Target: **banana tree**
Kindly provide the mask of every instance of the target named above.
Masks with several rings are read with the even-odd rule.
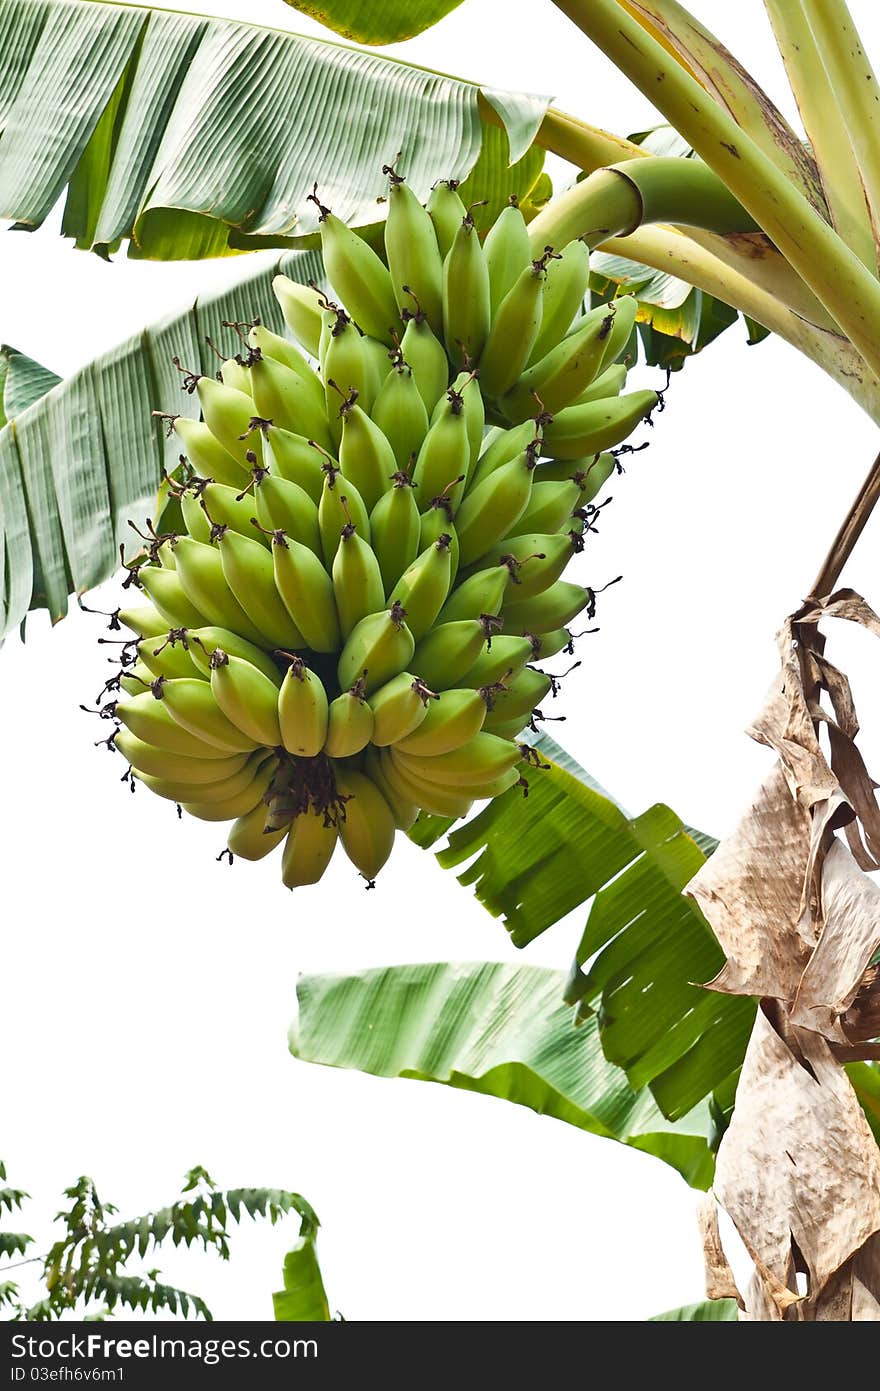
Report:
[[[301,283],[322,278],[313,249],[327,213],[312,189],[319,171],[321,198],[381,250],[375,203],[387,188],[378,171],[399,148],[410,188],[423,199],[439,172],[462,183],[479,227],[494,225],[507,194],[517,195],[534,257],[578,242],[594,250],[593,272],[641,291],[638,316],[649,353],[669,322],[652,274],[665,274],[700,298],[688,332],[694,347],[710,339],[717,304],[722,327],[738,312],[811,358],[876,421],[880,416],[880,305],[874,228],[878,195],[871,70],[842,0],[767,0],[767,8],[807,136],[805,142],[717,39],[674,0],[555,0],[559,7],[649,98],[670,124],[672,139],[611,136],[540,100],[442,77],[332,44],[192,16],[60,0],[11,0],[0,19],[6,115],[0,154],[0,213],[22,227],[37,227],[66,188],[64,229],[83,249],[163,260],[277,247],[289,253],[283,269]],[[818,1034],[796,1011],[797,987],[732,970],[743,936],[718,919],[717,906],[742,892],[739,879],[716,877],[695,838],[663,807],[633,821],[565,767],[565,756],[545,743],[526,756],[547,765],[524,804],[512,788],[452,835],[440,861],[452,866],[481,851],[464,876],[522,944],[598,891],[566,990],[584,1019],[599,1009],[593,1041],[675,1124],[706,1103],[714,1149],[728,1121],[758,998],[759,1067],[750,1048],[749,1085],[766,1082],[767,1028],[802,1072],[816,1033],[833,1093],[845,1111],[848,1094],[833,1069],[846,1062],[868,1117],[876,1115],[870,932],[861,933],[862,954]],[[130,512],[148,508],[163,467],[173,469],[177,448],[164,442],[148,414],[173,380],[172,355],[207,372],[204,326],[222,316],[239,323],[253,314],[253,298],[239,286],[225,301],[161,325],[33,401],[12,396],[1,438],[5,627],[14,627],[35,604],[61,618],[71,590],[83,591],[110,574]],[[787,631],[805,654],[798,734],[768,718],[758,732],[782,755],[790,795],[809,823],[790,828],[819,846],[807,860],[820,903],[830,827],[860,818],[868,836],[860,870],[874,868],[866,784],[820,762],[808,732],[825,685],[852,774],[852,724],[841,680],[825,664],[816,624],[825,613],[875,622],[853,597],[830,595],[875,499],[873,469],[804,608]],[[874,1317],[871,1224],[829,1258],[782,1245],[769,1257],[751,1233],[760,1275],[748,1305],[751,1317]],[[432,24],[453,6],[339,2],[320,6],[321,21],[362,43],[393,42]],[[583,177],[552,199],[541,167],[545,150],[570,161]],[[425,847],[451,829],[438,804],[410,833]],[[731,1293],[709,1214],[706,1220],[714,1293]],[[343,115],[380,100],[384,114],[367,139]],[[725,948],[721,953],[700,910],[680,892],[699,868],[700,899]],[[248,74],[250,95],[240,122],[217,122]],[[822,800],[798,771],[809,756],[824,777]],[[718,972],[727,954],[725,985],[710,995],[691,985]],[[855,1151],[872,1192],[871,1154],[861,1133]],[[751,863],[745,831],[723,865]],[[813,919],[814,945],[832,940],[821,912]],[[737,1178],[728,1165],[722,1192],[735,1210]],[[264,288],[260,300],[276,332],[283,324]],[[558,838],[586,852],[559,863]],[[804,1258],[810,1281],[806,1300],[794,1285]],[[328,1046],[325,1061],[367,1062]],[[751,951],[770,950],[758,931]],[[800,688],[788,669],[787,695]],[[98,416],[101,432],[82,429]]]

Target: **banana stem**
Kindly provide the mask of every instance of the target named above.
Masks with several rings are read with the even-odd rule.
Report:
[[[803,0],[764,0],[780,53],[820,175],[832,222],[839,234],[872,272],[876,270],[877,258],[864,187],[845,118],[833,90],[820,48],[806,14]]]
[[[808,593],[808,599],[822,599],[833,593],[841,573],[874,509],[880,495],[880,455],[879,453],[850,508]]]
[[[851,250],[761,149],[616,0],[553,0],[556,5],[647,95],[717,174],[796,269],[875,372],[880,372],[880,285]]]

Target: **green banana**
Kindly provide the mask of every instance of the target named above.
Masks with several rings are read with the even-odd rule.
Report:
[[[490,732],[517,719],[526,721],[552,688],[551,679],[542,672],[526,666],[513,679],[505,683],[506,689],[491,693],[491,703],[483,727]]]
[[[114,736],[114,745],[136,772],[192,785],[216,783],[238,772],[245,765],[248,755],[244,753],[222,757],[200,757],[170,751],[143,741],[126,729],[121,729]]]
[[[466,619],[480,618],[484,615],[495,615],[500,612],[511,573],[505,565],[480,571],[456,585],[438,616],[438,622],[445,623]]]
[[[436,333],[442,332],[442,304],[443,262],[431,217],[402,178],[391,170],[387,217],[384,230],[384,243],[394,296],[399,310],[410,308],[411,296],[415,296],[432,330]]]
[[[617,361],[629,342],[636,320],[638,308],[638,302],[636,296],[625,296],[613,301],[616,308],[616,314],[612,328],[607,338],[600,370],[604,371]]]
[[[154,695],[162,702],[173,720],[195,737],[227,753],[250,752],[261,742],[247,735],[225,715],[220,708],[209,684],[203,680],[184,678],[164,679],[154,687]]]
[[[409,364],[416,384],[429,417],[447,389],[449,376],[449,366],[445,349],[439,339],[428,325],[421,310],[412,312],[405,308],[401,313],[406,325],[400,344],[400,351],[404,360]]]
[[[292,889],[317,883],[325,873],[337,844],[338,836],[337,826],[326,818],[324,813],[310,808],[298,815],[291,824],[287,836],[282,858],[282,881],[287,888]]]
[[[417,454],[428,428],[427,411],[409,365],[398,355],[375,400],[372,413],[373,421],[387,439],[393,452],[397,468],[403,470],[407,468],[413,455]]]
[[[487,438],[486,446],[478,459],[470,480],[470,488],[482,482],[492,473],[518,456],[531,446],[537,451],[542,441],[540,426],[536,419],[530,419],[510,429],[501,429],[493,439]]]
[[[320,231],[324,263],[330,280],[346,305],[349,313],[364,332],[384,343],[391,344],[393,331],[399,322],[398,312],[389,271],[369,245],[337,217],[319,203],[313,193],[320,215]]]
[[[317,358],[321,326],[320,292],[314,286],[306,287],[279,273],[273,279],[272,288],[286,322],[297,341],[313,358]]]
[[[529,238],[526,223],[516,198],[512,196],[508,206],[502,211],[489,230],[484,241],[484,248],[489,275],[491,312],[494,319],[502,302],[531,260]]]
[[[251,415],[270,420],[277,426],[315,440],[320,446],[329,450],[333,443],[329,429],[323,388],[318,378],[311,372],[311,381],[273,358],[261,354],[251,365],[253,400]]]
[[[581,548],[581,541],[567,533],[545,534],[530,533],[503,540],[485,558],[485,564],[490,565],[509,559],[514,562],[507,602],[517,603],[540,593],[560,578],[574,553]]]
[[[445,342],[450,359],[459,366],[477,362],[486,343],[491,321],[491,307],[489,274],[485,254],[470,212],[463,217],[444,263],[443,282],[443,318]]]
[[[249,330],[247,341],[252,355],[256,352],[273,359],[292,371],[303,379],[314,400],[321,400],[321,385],[310,362],[296,346],[287,339],[273,332],[263,323],[256,321]]]
[[[448,596],[452,579],[451,554],[451,537],[443,532],[436,542],[414,560],[397,582],[389,598],[390,603],[399,603],[406,611],[408,625],[413,637],[418,641],[432,627]]]
[[[324,464],[326,456],[304,437],[271,425],[264,430],[264,464],[272,474],[295,484],[302,488],[316,505],[320,499],[324,483]]]
[[[580,484],[574,480],[562,481],[536,480],[533,484],[528,504],[516,523],[517,534],[552,534],[569,525],[573,512],[581,505],[582,491]]]
[[[201,504],[201,483],[185,486],[177,496],[186,530],[194,539],[204,543],[210,543],[212,526]],[[233,496],[237,496],[237,490],[231,489]]]
[[[345,853],[368,883],[372,882],[391,854],[396,831],[394,815],[376,785],[366,776],[343,764],[334,764],[337,792],[345,801],[339,824],[339,836]]]
[[[485,421],[485,410],[482,393],[477,382],[477,374],[463,370],[452,383],[450,388],[463,398],[466,427],[470,448],[470,473],[481,451]],[[432,425],[445,408],[445,398],[440,398],[430,420]]]
[[[459,678],[461,685],[475,689],[492,686],[500,680],[516,675],[535,655],[532,641],[528,638],[504,634],[492,637],[491,646],[482,654],[466,673]]]
[[[406,622],[406,612],[399,602],[393,601],[388,610],[367,616],[358,623],[346,641],[339,658],[337,672],[339,684],[342,689],[348,689],[362,676],[364,693],[368,695],[407,668],[416,648],[412,633]]]
[[[165,636],[165,641],[158,644],[155,638],[142,639],[137,645],[138,656],[154,675],[200,677],[201,674],[188,649],[188,629],[172,629]]]
[[[440,180],[434,185],[429,196],[426,207],[434,228],[441,257],[445,259],[451,248],[458,230],[466,214],[466,209],[457,192],[459,184],[457,180]]]
[[[331,579],[318,557],[305,546],[286,536],[281,530],[273,533],[273,558],[275,583],[285,607],[308,647],[317,652],[332,652],[337,650],[341,636]]]
[[[250,394],[250,378],[248,369],[240,357],[233,357],[222,362],[219,372],[219,377],[223,384],[248,395]]]
[[[179,439],[189,460],[201,475],[240,489],[247,484],[249,469],[242,453],[240,463],[238,455],[234,455],[221,444],[206,423],[178,415],[173,420],[173,428]]]
[[[118,622],[140,637],[147,638],[164,636],[168,632],[169,624],[152,604],[117,609],[115,616]]]
[[[351,689],[339,695],[329,704],[327,733],[324,748],[329,757],[337,759],[350,757],[360,752],[370,743],[373,731],[373,712],[362,692],[362,682],[355,682]]]
[[[116,702],[115,711],[116,718],[141,742],[176,755],[213,761],[224,759],[229,752],[199,738],[178,724],[161,701],[157,701],[151,691],[140,688],[139,692]]]
[[[278,687],[281,683],[281,674],[269,655],[261,648],[228,629],[215,626],[204,626],[188,630],[189,650],[195,665],[204,676],[210,676],[210,657],[218,646],[229,654],[250,662]]]
[[[262,462],[260,435],[252,436],[251,421],[258,413],[254,399],[209,377],[198,377],[196,388],[205,423],[212,434],[245,472],[250,474],[250,466],[246,457],[249,449],[257,455],[258,462]],[[224,481],[214,469],[210,474],[219,481]]]
[[[417,818],[419,810],[417,805],[401,797],[386,777],[379,750],[371,745],[366,751],[364,766],[366,774],[377,787],[390,808],[397,828],[404,831],[409,830]]]
[[[600,369],[608,335],[611,330],[615,315],[615,310],[605,304],[583,317],[579,329],[561,341],[546,355],[517,378],[500,405],[508,419],[519,422],[534,414],[535,400],[539,399],[544,410],[551,413],[560,411],[571,403],[592,383]]]
[[[295,648],[305,645],[303,634],[292,619],[276,587],[273,555],[258,541],[250,539],[232,531],[225,531],[218,538],[217,543],[224,576],[231,591],[254,627],[263,639],[263,646],[276,649]]]
[[[142,565],[137,572],[137,582],[149,596],[158,612],[170,627],[188,627],[202,624],[205,616],[190,598],[184,589],[181,578],[176,571],[171,571],[158,566]]]
[[[479,360],[480,386],[491,397],[501,397],[513,387],[520,377],[540,328],[547,259],[552,253],[549,247],[545,257],[535,260],[521,272],[496,311]]]
[[[423,512],[434,498],[443,495],[448,496],[452,507],[457,508],[461,499],[470,466],[470,444],[468,438],[463,396],[451,388],[447,393],[442,407],[435,416],[419,448],[413,473],[417,503]]]
[[[414,669],[428,686],[434,688],[454,685],[474,667],[486,647],[488,634],[492,631],[480,618],[473,618],[437,625],[417,644],[412,663]]]
[[[373,713],[373,731],[371,741],[373,745],[381,747],[396,743],[417,729],[427,717],[429,704],[439,698],[419,679],[408,672],[402,672],[378,689],[371,697],[369,703]]]
[[[573,653],[573,635],[565,626],[536,636],[535,641],[535,655],[545,660],[565,649]]]
[[[181,626],[200,627],[203,623],[232,629],[257,645],[263,645],[263,635],[251,621],[234,595],[225,576],[220,553],[217,548],[183,536],[176,541],[177,575],[185,594],[201,617],[191,618]]]
[[[646,418],[657,405],[659,398],[655,391],[639,390],[620,397],[569,406],[554,416],[553,422],[545,426],[544,437],[548,452],[555,458],[577,458],[583,455],[609,449],[626,438],[640,421]]]
[[[379,750],[381,772],[397,797],[402,801],[419,807],[431,814],[460,818],[467,815],[472,805],[473,797],[426,780],[411,772],[397,757],[392,749]]]
[[[193,800],[205,806],[226,805],[230,799],[247,795],[252,786],[256,769],[246,756],[242,756],[240,764],[236,771],[214,782],[206,783],[196,783],[186,780],[160,777],[133,769],[134,776],[158,796],[182,805]],[[225,814],[215,819],[228,819]]]
[[[203,820],[220,821],[237,819],[251,811],[260,803],[268,790],[277,769],[277,759],[271,757],[266,759],[263,751],[252,759],[254,772],[249,785],[236,794],[217,802],[182,802],[181,806],[187,813]]]
[[[275,747],[282,743],[279,721],[279,692],[275,684],[258,669],[243,659],[230,656],[221,648],[216,648],[211,657],[210,689],[221,711],[237,728],[258,744]]]
[[[341,408],[342,429],[339,460],[343,475],[355,485],[367,509],[371,512],[388,488],[398,467],[394,450],[383,431],[355,400],[348,398]]]
[[[585,390],[580,393],[571,404],[576,405],[586,404],[591,401],[618,396],[622,390],[627,378],[627,367],[621,363],[616,363],[604,369]]]
[[[507,534],[516,524],[528,506],[532,489],[532,474],[537,458],[537,452],[529,448],[513,460],[497,469],[467,494],[456,515],[456,527],[460,549],[460,563],[465,566],[470,565],[491,550],[499,539]]]
[[[433,499],[430,506],[421,518],[419,554],[437,544],[444,535],[449,538],[450,560],[450,588],[456,576],[459,566],[459,545],[456,530],[450,519],[452,508],[449,496],[445,494]]]
[[[280,476],[276,477],[266,470],[258,472],[255,481],[253,506],[249,510],[254,512],[265,536],[278,528],[320,556],[322,552],[317,507],[307,492],[298,484]],[[261,534],[250,522],[250,536],[259,538]]]
[[[552,260],[548,266],[544,293],[541,326],[530,355],[530,363],[539,361],[563,338],[580,310],[589,289],[589,250],[582,241],[574,241],[564,248],[559,259]]]
[[[392,741],[397,752],[404,754],[432,757],[447,753],[470,741],[482,728],[487,711],[486,703],[480,692],[472,689],[447,689],[427,707],[424,717],[415,730]]]
[[[361,619],[383,607],[385,599],[385,588],[379,564],[374,551],[358,534],[354,526],[349,524],[343,528],[340,543],[332,563],[332,582],[342,636],[346,638]]]
[[[363,411],[369,413],[388,368],[387,356],[384,362],[384,371],[380,370],[379,361],[367,345],[369,341],[350,320],[347,314],[340,310],[330,331],[322,363],[322,373],[325,385],[325,408],[335,443],[338,444],[342,426],[339,420],[340,390],[344,401],[353,391]]]
[[[419,553],[421,522],[411,480],[406,472],[399,471],[392,476],[392,485],[379,499],[370,515],[371,544],[379,564],[386,595],[390,593],[400,577]]]
[[[562,627],[593,602],[593,593],[591,589],[562,580],[558,580],[541,594],[518,603],[506,602],[503,611],[504,629],[505,633],[543,633]]]
[[[266,830],[267,809],[262,800],[249,812],[239,817],[230,829],[227,839],[227,846],[232,855],[250,861],[261,860],[275,849],[287,835],[288,829],[286,825],[276,830]]]
[[[297,657],[292,662],[285,676],[278,698],[278,712],[281,736],[280,741],[288,751],[298,757],[313,758],[324,748],[328,725],[328,699],[320,678]]]
[[[325,567],[330,570],[341,541],[342,533],[347,526],[353,526],[365,542],[369,542],[371,533],[368,513],[362,497],[355,484],[336,467],[329,465],[325,469],[324,487],[318,507],[318,521]]]
[[[253,499],[232,487],[209,481],[199,486],[196,497],[197,509],[208,526],[208,535],[199,524],[194,528],[190,523],[191,506],[184,513],[190,535],[195,539],[206,543],[213,540],[212,527],[226,527],[252,540],[256,539],[263,543],[251,522],[254,511]],[[258,477],[263,470],[257,470]]]
[[[521,759],[520,751],[494,735],[480,732],[464,743],[450,751],[432,756],[421,756],[394,749],[391,754],[400,767],[414,775],[444,786],[451,786],[467,792],[474,786],[490,782],[502,776]]]

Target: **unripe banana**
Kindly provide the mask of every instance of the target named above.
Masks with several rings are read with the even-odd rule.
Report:
[[[534,660],[535,654],[532,641],[526,637],[502,634],[493,637],[490,646],[460,679],[460,685],[476,689],[492,686],[499,681],[516,675],[528,661]]]
[[[391,480],[398,467],[394,450],[381,428],[365,412],[357,402],[349,398],[341,408],[342,430],[339,459],[343,475],[355,485],[370,513],[382,496],[391,487]]]
[[[183,805],[190,801],[195,801],[206,806],[226,805],[230,799],[248,795],[256,770],[250,759],[242,754],[240,764],[234,772],[215,782],[205,783],[196,783],[185,780],[161,777],[133,769],[134,776],[159,797]],[[225,814],[215,819],[228,819]]]
[[[250,761],[253,765],[254,773],[248,786],[234,795],[217,802],[198,801],[181,803],[182,808],[189,814],[203,820],[222,821],[237,819],[251,811],[259,804],[269,788],[277,768],[277,759],[273,757],[267,759],[263,750]]]
[[[570,653],[574,650],[572,646],[573,636],[568,628],[564,627],[537,635],[534,639],[535,647],[535,656],[545,660],[566,648]]]
[[[250,662],[278,687],[281,683],[281,674],[270,656],[261,648],[228,629],[215,626],[204,626],[188,630],[189,649],[194,663],[203,676],[210,676],[210,657],[218,646],[229,654]]]
[[[627,367],[621,363],[616,363],[604,369],[586,389],[580,393],[571,404],[576,405],[585,404],[591,401],[618,396],[622,390],[627,378]]]
[[[388,610],[365,617],[350,634],[339,657],[337,672],[340,687],[348,690],[361,676],[367,695],[407,668],[415,650],[415,644],[412,633],[406,622],[406,613],[399,602],[393,602]]]
[[[370,537],[370,525],[366,506],[355,484],[334,467],[328,466],[325,470],[324,487],[318,507],[318,518],[321,543],[325,566],[330,570],[341,540],[342,533],[346,526],[353,525],[361,537],[369,543]]]
[[[285,607],[308,647],[317,652],[332,652],[337,650],[341,637],[332,581],[317,556],[305,546],[289,538],[280,530],[273,534],[273,558],[275,583]]]
[[[411,772],[395,754],[393,749],[380,750],[380,767],[384,776],[399,798],[420,807],[430,814],[460,818],[466,815],[471,809],[473,797],[453,788],[428,781]]]
[[[491,397],[501,397],[513,387],[522,374],[540,327],[546,267],[546,261],[542,257],[523,270],[498,307],[479,360],[480,386]]]
[[[413,669],[429,687],[435,689],[457,684],[462,677],[472,669],[486,647],[488,633],[493,630],[477,618],[441,624],[435,627],[417,644],[413,658]]]
[[[300,485],[280,476],[274,477],[270,472],[259,472],[255,478],[254,501],[250,509],[266,534],[279,529],[320,556],[322,552],[317,507],[314,501]],[[262,534],[250,523],[250,536],[259,538]]]
[[[248,617],[231,590],[225,576],[219,550],[214,546],[205,544],[184,536],[176,541],[177,575],[185,594],[201,617],[191,618],[183,626],[199,627],[204,623],[232,629],[257,645],[263,645],[263,635]]]
[[[531,260],[529,237],[524,217],[515,198],[511,198],[509,205],[502,211],[489,230],[484,241],[484,248],[489,275],[491,312],[494,319],[503,300]]]
[[[528,534],[505,539],[484,559],[487,565],[500,563],[504,558],[514,561],[508,593],[508,602],[517,603],[542,592],[560,578],[572,557],[582,546],[580,540],[567,534]]]
[[[170,537],[153,548],[152,553],[153,556],[164,569],[174,570],[176,567],[176,563],[172,545],[173,538]]]
[[[252,415],[272,421],[275,425],[315,440],[321,447],[329,450],[333,443],[329,430],[323,389],[317,377],[312,372],[310,381],[271,357],[260,355],[251,366],[253,401]]]
[[[264,803],[260,802],[249,812],[238,818],[231,827],[227,839],[227,847],[233,856],[251,861],[262,860],[284,840],[289,830],[286,825],[276,830],[266,830],[267,809]]]
[[[195,736],[176,722],[162,702],[156,700],[152,692],[140,687],[138,693],[116,703],[115,714],[125,727],[141,742],[168,752],[188,758],[199,758],[213,761],[225,759],[228,752]]]
[[[386,595],[390,593],[400,577],[419,553],[421,522],[410,479],[407,473],[400,471],[394,475],[390,489],[379,499],[370,516],[371,544],[378,560]]]
[[[588,588],[558,579],[549,589],[533,598],[517,603],[506,602],[503,612],[505,633],[541,633],[563,627],[593,601],[593,591]]]
[[[395,586],[390,596],[390,603],[399,603],[406,611],[408,625],[413,637],[418,641],[432,627],[448,596],[452,578],[450,536],[444,533],[408,567]]]
[[[317,883],[325,873],[337,844],[338,836],[337,826],[325,817],[325,813],[309,808],[294,819],[287,834],[282,860],[282,881],[287,888],[292,889]]]
[[[276,748],[282,741],[279,723],[279,691],[273,682],[255,667],[242,659],[229,656],[222,648],[216,648],[211,657],[210,688],[219,708],[236,727],[258,744]]]
[[[264,463],[272,474],[294,483],[303,489],[317,506],[325,483],[323,466],[327,456],[319,451],[304,437],[273,426],[267,426],[264,433]]]
[[[551,534],[569,525],[574,510],[580,506],[582,499],[582,489],[576,481],[548,481],[536,480],[533,484],[528,504],[516,523],[517,534]]]
[[[625,296],[613,301],[616,311],[614,322],[607,338],[600,370],[604,371],[617,361],[629,342],[637,318],[638,302],[636,296]]]
[[[263,540],[255,530],[251,522],[254,512],[254,501],[249,495],[242,495],[242,490],[210,481],[197,487],[195,499],[197,512],[201,513],[201,518],[207,525],[207,536],[201,523],[191,524],[193,509],[190,505],[183,511],[183,498],[180,502],[189,532],[193,539],[207,543],[213,539],[211,528],[224,526],[252,540],[256,539],[263,545]]]
[[[249,752],[255,749],[260,742],[243,733],[239,727],[227,718],[219,706],[209,684],[201,679],[175,678],[162,681],[161,685],[154,689],[154,695],[160,700],[174,721],[197,738],[227,753]]]
[[[129,696],[135,696],[141,693],[152,684],[151,679],[152,673],[139,661],[133,668],[128,668],[124,674],[120,675],[118,684],[120,690]]]
[[[402,314],[406,321],[406,326],[400,345],[401,356],[409,365],[429,418],[448,387],[449,366],[445,348],[426,322],[423,313],[404,310]]]
[[[434,333],[442,332],[442,301],[443,261],[431,217],[405,182],[392,171],[388,202],[388,214],[384,231],[384,242],[393,291],[398,309],[411,308],[414,294]]]
[[[593,500],[615,470],[615,457],[612,451],[577,460],[546,461],[538,465],[535,474],[535,482],[544,481],[577,481],[580,489],[580,506]]]
[[[244,753],[233,755],[205,758],[168,750],[143,741],[128,730],[124,729],[117,731],[114,740],[115,746],[136,772],[189,785],[217,783],[236,773],[245,765],[248,755]]]
[[[317,358],[321,326],[320,292],[314,287],[304,286],[279,273],[273,280],[272,288],[288,326],[296,339],[313,358]]]
[[[447,495],[454,510],[459,505],[470,468],[470,443],[468,437],[463,395],[450,388],[443,404],[424,437],[418,453],[413,474],[418,505],[423,512],[435,497]]]
[[[393,741],[395,749],[401,753],[431,757],[448,753],[472,739],[482,728],[487,711],[486,703],[478,690],[466,689],[445,690],[427,707],[424,717],[414,731]]]
[[[389,857],[393,846],[396,829],[393,813],[377,787],[368,777],[343,764],[334,764],[334,771],[338,793],[346,799],[339,823],[339,834],[345,853],[366,880],[372,882]]]
[[[459,366],[477,362],[485,345],[491,321],[490,289],[488,268],[484,251],[471,215],[467,213],[461,222],[444,263],[443,292],[444,336],[448,354],[453,362]]]
[[[280,741],[289,752],[298,757],[313,758],[324,748],[328,727],[328,701],[324,687],[319,677],[298,658],[294,658],[285,676],[278,698],[278,712],[281,736]]]
[[[574,241],[564,248],[559,259],[552,260],[548,266],[544,293],[541,326],[530,355],[530,362],[540,361],[565,335],[579,312],[589,289],[589,250],[582,241]]]
[[[458,230],[466,214],[466,209],[457,192],[458,180],[440,180],[434,186],[429,196],[426,209],[431,219],[435,232],[441,257],[445,260],[451,248]]]
[[[421,756],[404,753],[398,748],[392,751],[394,760],[405,770],[418,777],[467,792],[473,787],[501,777],[521,759],[520,751],[492,734],[478,733],[465,743],[448,752],[432,756]]]
[[[168,632],[169,624],[152,604],[132,607],[121,608],[116,611],[116,617],[121,624],[140,637],[145,638],[159,637],[163,636]]]
[[[262,323],[258,321],[250,328],[247,341],[251,349],[280,363],[303,379],[314,400],[319,402],[322,396],[321,384],[311,364],[299,349],[287,339],[275,333]]]
[[[505,689],[492,693],[491,705],[485,717],[484,728],[492,733],[495,729],[519,718],[525,722],[553,687],[550,678],[540,671],[526,667],[507,683]]]
[[[249,472],[243,453],[240,458],[224,447],[205,422],[192,420],[178,415],[173,421],[174,431],[180,440],[186,455],[199,474],[239,489],[247,484]]]
[[[319,205],[321,215],[320,230],[324,262],[329,278],[354,320],[366,334],[390,345],[392,332],[400,321],[389,271],[369,245],[337,217]]]
[[[621,442],[658,404],[657,392],[641,389],[621,397],[589,402],[583,405],[572,405],[561,411],[545,429],[544,436],[548,452],[557,458],[574,458],[608,449]]]
[[[351,690],[344,692],[329,704],[328,725],[324,749],[328,756],[335,759],[348,758],[360,752],[370,743],[373,731],[373,712],[361,690],[361,682],[356,682]]]
[[[251,421],[257,413],[255,402],[250,396],[222,384],[209,377],[198,377],[196,389],[206,425],[228,454],[249,474],[250,466],[246,457],[249,449],[256,453],[258,462],[262,462],[260,437],[251,433]],[[214,470],[210,470],[210,475],[221,481],[226,481]]]
[[[471,488],[482,482],[492,473],[524,452],[530,446],[534,446],[536,451],[542,439],[540,427],[535,419],[529,419],[513,428],[499,430],[494,439],[488,440],[486,446],[480,456],[473,471],[469,484]]]
[[[465,371],[459,374],[453,382],[451,388],[463,398],[466,427],[470,448],[470,467],[469,474],[480,454],[485,426],[485,410],[482,393],[477,382],[477,374]],[[438,417],[439,412],[444,409],[445,399],[441,400],[435,408],[431,423]]]
[[[170,571],[158,566],[144,565],[139,568],[137,577],[140,585],[149,596],[158,612],[169,627],[188,627],[202,625],[205,616],[185,592],[181,579],[176,570]]]
[[[188,649],[188,630],[180,629],[171,629],[165,636],[164,641],[153,638],[142,639],[137,645],[138,656],[154,675],[200,677],[201,674]]]
[[[211,539],[211,523],[201,505],[201,487],[197,485],[184,488],[178,496],[181,512],[187,533],[194,539],[204,543],[209,543]],[[231,489],[233,496],[237,496],[237,490]]]
[[[377,787],[390,808],[397,828],[404,831],[409,830],[416,820],[419,810],[417,805],[400,796],[386,777],[379,750],[371,745],[366,752],[364,765],[366,774]]]
[[[448,494],[444,494],[433,499],[430,506],[421,518],[419,554],[437,544],[442,536],[448,537],[450,556],[450,588],[459,569],[459,546],[457,534],[451,521],[452,507]]]
[[[532,474],[536,461],[536,452],[529,448],[515,459],[497,469],[467,494],[455,517],[460,549],[460,563],[465,566],[473,563],[492,549],[497,541],[511,530],[522,516],[528,506],[532,489]]]
[[[413,455],[417,454],[428,429],[427,411],[410,367],[402,358],[398,358],[376,397],[372,413],[374,422],[385,436],[391,446],[398,469],[406,470]]]
[[[404,672],[393,678],[372,695],[369,702],[373,713],[373,730],[371,742],[378,748],[396,743],[417,729],[427,717],[429,705],[438,699],[419,678],[415,677],[409,672]]]
[[[239,356],[224,360],[219,371],[219,377],[223,384],[233,388],[247,395],[250,395],[250,378],[248,369]]]
[[[380,371],[379,360],[367,346],[369,342],[343,311],[338,311],[335,324],[330,330],[322,365],[322,373],[325,385],[325,407],[334,441],[338,445],[342,427],[339,414],[341,404],[353,391],[363,411],[369,413],[387,372],[388,362],[386,358]]]
[[[511,720],[493,725],[491,731],[495,736],[514,743],[519,743],[524,731],[530,728],[529,720],[520,716]],[[486,796],[493,797],[499,795],[515,782],[519,780],[518,771],[514,769],[502,779],[493,784],[489,784],[483,789]]]
[[[357,533],[353,524],[343,528],[340,544],[332,563],[332,578],[334,595],[343,639],[347,637],[362,618],[383,608],[385,600],[385,589],[379,563],[373,550]]]
[[[440,624],[466,619],[479,618],[484,615],[494,615],[500,612],[510,575],[506,566],[500,565],[490,569],[482,570],[457,585],[450,595],[438,617]]]
[[[504,413],[510,420],[523,421],[534,413],[535,398],[540,399],[543,408],[550,413],[559,411],[574,401],[590,384],[599,372],[608,336],[613,326],[615,311],[606,304],[584,317],[578,330],[564,339],[520,376],[501,404]]]
[[[224,576],[232,593],[263,640],[262,646],[275,649],[296,648],[304,645],[303,634],[292,619],[276,587],[273,556],[261,543],[227,530],[219,536],[217,542]]]

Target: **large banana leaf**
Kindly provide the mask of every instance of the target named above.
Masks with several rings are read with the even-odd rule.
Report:
[[[304,976],[298,984],[298,1015],[291,1029],[291,1051],[303,1060],[385,1076],[431,1081],[508,1100],[597,1135],[617,1140],[658,1157],[678,1170],[694,1188],[710,1185],[714,1162],[708,1139],[714,1130],[709,1107],[702,1103],[675,1124],[665,1120],[647,1089],[632,1091],[622,1073],[604,1058],[595,1017],[574,1029],[570,1012],[562,1003],[564,974],[544,968],[491,962],[443,963],[393,966],[350,976],[329,975]]]
[[[0,15],[0,215],[28,228],[39,226],[67,188],[63,232],[104,255],[131,237],[130,254],[165,259],[220,255],[257,246],[285,246],[316,231],[317,210],[306,198],[317,180],[323,202],[351,224],[373,224],[387,183],[381,167],[396,157],[414,190],[423,197],[438,177],[466,178],[476,163],[485,137],[479,103],[485,100],[506,131],[505,165],[524,156],[547,109],[548,99],[502,92],[329,42],[209,17],[87,0],[3,0]],[[526,193],[512,184],[505,192]]]

